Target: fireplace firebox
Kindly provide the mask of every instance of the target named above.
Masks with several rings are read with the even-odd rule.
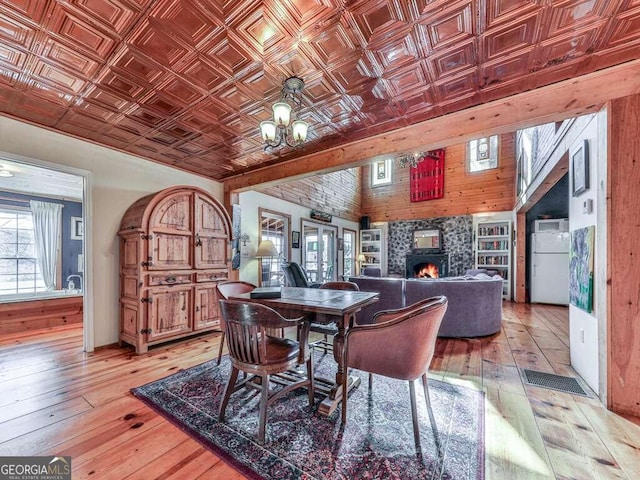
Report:
[[[448,276],[449,258],[448,254],[441,254],[421,253],[419,254],[408,254],[406,257],[406,278],[438,278]]]

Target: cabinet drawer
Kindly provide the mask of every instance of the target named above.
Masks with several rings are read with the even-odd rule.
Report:
[[[224,281],[228,280],[228,270],[212,270],[208,271],[196,272],[196,282]]]
[[[191,274],[181,274],[166,273],[162,274],[153,274],[149,276],[149,286],[165,285],[184,284],[191,283]]]

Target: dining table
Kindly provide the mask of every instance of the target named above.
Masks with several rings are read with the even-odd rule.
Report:
[[[370,292],[292,287],[281,287],[279,291],[280,296],[276,298],[255,298],[255,292],[253,299],[250,292],[229,296],[229,299],[255,302],[271,307],[285,317],[290,318],[304,317],[309,321],[315,323],[329,324],[335,322],[338,328],[338,333],[334,336],[333,349],[333,355],[337,365],[337,369],[334,380],[328,382],[327,394],[318,407],[318,411],[321,415],[328,416],[336,409],[342,399],[342,384],[343,376],[349,374],[343,363],[342,354],[345,335],[356,313],[363,307],[378,301],[378,293]],[[358,377],[349,376],[347,384],[347,392],[359,385],[360,381]],[[327,380],[315,378],[322,383]]]

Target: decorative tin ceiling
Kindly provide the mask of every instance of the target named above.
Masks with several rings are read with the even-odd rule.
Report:
[[[263,166],[400,127],[637,58],[640,47],[640,0],[269,0],[265,1],[197,0],[0,0],[0,112],[5,114],[219,180]],[[302,150],[285,149],[273,155],[263,152],[258,124],[269,117],[271,104],[278,98],[283,79],[295,73],[306,81],[303,116],[310,124],[310,139]]]

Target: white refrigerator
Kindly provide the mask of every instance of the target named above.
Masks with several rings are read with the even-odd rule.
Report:
[[[535,303],[543,303],[569,305],[569,251],[570,241],[569,232],[561,231],[545,231],[532,234],[531,276],[530,293],[530,302]]]

